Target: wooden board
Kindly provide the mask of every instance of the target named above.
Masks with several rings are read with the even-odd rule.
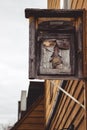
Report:
[[[50,130],[52,130],[56,128],[57,129],[68,128],[71,123],[72,122],[75,126],[76,128],[78,125],[78,128],[80,124],[79,124],[81,120],[82,120],[84,116],[84,111],[83,113],[81,112],[85,110],[82,108],[81,107],[81,106],[77,104],[72,100],[64,94],[63,94],[59,104],[53,120],[51,125],[50,126]],[[76,81],[71,82],[70,80],[70,85],[68,82],[68,87],[66,87],[66,91],[68,92],[82,103],[84,102],[84,88],[83,86],[84,82],[82,81],[79,82],[78,79],[77,81]],[[79,119],[78,121],[78,116],[79,117],[82,117],[80,118]],[[80,127],[82,127],[81,125]],[[84,120],[83,121],[84,123]]]

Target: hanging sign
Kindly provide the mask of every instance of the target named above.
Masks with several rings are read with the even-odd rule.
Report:
[[[87,74],[87,72],[86,65],[87,65],[85,56],[86,56],[86,30],[86,19],[85,21],[86,15],[86,11],[84,10],[64,10],[44,9],[26,9],[25,12],[25,17],[30,19],[29,20],[29,78],[42,79],[71,79],[82,78],[86,78]]]

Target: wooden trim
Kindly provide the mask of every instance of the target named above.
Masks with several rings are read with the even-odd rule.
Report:
[[[36,21],[34,17],[32,17],[30,18],[29,31],[29,78],[31,78],[31,79],[35,78],[35,73],[36,69],[34,68],[36,68],[35,63],[35,32],[36,28],[35,30],[36,26],[35,24],[36,24],[35,20]]]
[[[25,11],[25,16],[26,18],[33,17],[37,18],[40,17],[66,17],[70,18],[75,17],[73,18],[78,18],[78,17],[83,15],[83,10],[82,9],[72,10],[73,9],[68,10],[64,10],[58,9],[60,10],[56,9],[34,9],[26,8]]]
[[[69,97],[75,102],[81,106],[81,107],[85,109],[85,106],[82,104],[76,99],[66,91],[60,87],[58,86],[59,89],[65,94]]]

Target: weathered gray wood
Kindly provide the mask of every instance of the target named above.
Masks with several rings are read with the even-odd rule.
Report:
[[[41,60],[39,60],[40,62],[40,74],[57,75],[64,75],[69,74],[73,75],[75,71],[74,72],[75,54],[74,48],[75,40],[74,36],[75,30],[75,26],[71,23],[73,22],[67,21],[45,21],[47,22],[43,22],[38,25],[38,41],[39,41],[41,45],[40,50],[41,48],[41,55],[40,53]]]
[[[29,60],[29,78],[42,78],[47,79],[45,78],[52,79],[57,79],[57,78],[61,79],[63,78],[68,79],[81,78],[86,78],[86,73],[85,73],[86,67],[85,62],[86,52],[85,46],[86,42],[85,39],[86,39],[84,29],[81,30],[81,27],[82,22],[85,23],[83,19],[85,19],[85,18],[84,14],[85,10],[62,10],[48,9],[50,10],[44,9],[26,9],[25,12],[25,17],[30,19],[30,26],[29,31],[30,29],[29,38],[29,55],[30,53]],[[49,56],[47,52],[43,53],[44,52],[43,49],[47,51],[52,52],[52,54],[54,54],[54,50],[55,44],[54,44],[53,48],[49,48],[53,50],[49,50],[48,46],[48,42],[50,43],[54,42],[54,41],[58,42],[56,43],[61,51],[60,50],[61,56],[61,61],[66,61],[65,59],[67,58],[69,62],[60,62],[64,65],[60,65],[60,69],[58,64],[55,70],[55,68],[52,68],[52,63],[49,63],[51,56],[52,56],[51,53],[49,54]],[[43,17],[50,18],[49,22],[48,20],[46,21],[42,20],[42,22],[38,22],[38,18],[41,18],[40,17],[45,18]],[[62,39],[69,39],[69,46],[66,40],[66,43],[63,41],[64,42],[58,41]],[[68,63],[69,69],[67,66],[68,72],[65,67],[65,63]],[[70,38],[66,38],[66,34],[70,35],[72,35],[68,37]],[[64,51],[65,49],[65,51],[64,54],[68,54],[66,56],[61,53]],[[54,18],[55,16],[55,20],[51,20],[52,16]],[[46,47],[44,41],[47,40]],[[69,51],[69,53],[65,53],[68,49]],[[71,18],[66,20],[65,19],[65,18]],[[58,18],[63,18],[59,20]],[[82,28],[84,28],[85,24]],[[58,57],[56,60],[58,61]],[[73,18],[73,20],[70,19]],[[62,35],[61,36],[61,37],[58,36]],[[46,54],[45,55],[45,56],[42,55]],[[62,70],[65,69],[64,71]],[[77,35],[76,33],[77,31]]]
[[[30,79],[35,78],[35,32],[36,30],[35,27],[36,29],[35,24],[35,20],[32,16],[32,18],[30,18],[29,31],[29,77]]]
[[[82,38],[82,30],[83,32],[82,27],[82,23],[80,23],[77,31],[78,42],[78,46],[77,50],[78,60],[77,58],[78,62],[78,76],[81,77],[82,77],[82,72],[83,74],[82,70],[83,72],[82,67],[82,57],[83,59],[82,55],[83,57],[82,52],[82,43],[83,45],[82,41],[83,43]]]

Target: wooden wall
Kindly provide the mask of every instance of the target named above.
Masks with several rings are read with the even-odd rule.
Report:
[[[35,107],[35,109],[29,114],[28,118],[26,118],[22,125],[22,127],[21,125],[19,129],[22,128],[23,125],[23,130],[25,130],[27,127],[28,129],[29,130],[44,130],[44,110],[43,101],[40,101],[37,107]],[[24,127],[25,127],[26,128],[24,128]]]
[[[62,97],[59,104],[55,115],[52,121],[50,126],[50,130],[59,130],[65,127],[67,128],[72,122],[75,126],[75,130],[87,130],[87,84],[86,80],[82,81],[83,80],[78,81],[80,80],[72,80],[68,81],[68,82],[66,86],[66,91],[68,92],[80,102],[83,104],[85,104],[85,109],[80,106],[80,105],[76,103],[70,98],[64,94],[62,94]],[[83,8],[87,9],[87,0],[71,0],[71,1],[70,5],[71,9],[85,9]],[[48,8],[51,9],[60,8],[59,1],[61,0],[57,0],[57,2],[56,4],[56,0],[48,0]],[[85,73],[87,73],[87,51],[85,51],[86,52],[84,55]],[[86,44],[83,48],[87,50],[87,37],[86,40]],[[87,29],[87,22],[85,26]],[[86,38],[87,36],[87,31],[85,32],[86,34]],[[87,20],[87,17],[86,18]]]
[[[63,93],[58,106],[54,117],[51,124],[50,129],[51,130],[56,130],[54,129],[59,130],[64,128],[68,128],[71,124],[74,124],[75,128],[75,130],[85,130],[84,125],[85,127],[85,108],[84,108],[79,104],[77,103],[65,94]],[[82,104],[84,105],[84,86],[85,88],[84,84],[85,85],[83,81],[74,80],[76,81],[71,80],[73,81],[67,81],[67,83],[65,89],[66,91],[76,99]]]
[[[52,114],[55,104],[58,94],[58,85],[62,82],[59,80],[46,80],[45,83],[45,119],[46,127],[47,125],[49,122],[48,122]]]
[[[73,9],[77,9],[86,8],[87,10],[87,0],[71,0],[71,8]]]
[[[43,98],[39,98],[31,107],[22,118],[22,119],[19,120],[11,130],[44,130],[44,98],[42,97]]]
[[[60,7],[60,0],[48,0],[48,8],[51,9],[59,9]]]
[[[83,47],[84,54],[84,58],[83,59],[84,65],[84,69],[83,67],[84,71],[84,75],[87,75],[87,15],[87,11],[86,12],[86,19],[84,19],[85,23],[84,27],[86,30],[84,32],[85,37],[84,38],[86,41],[86,42],[84,41],[83,40],[84,48]],[[87,0],[69,0],[71,1],[70,6],[71,9],[86,9],[87,10],[87,4]],[[86,36],[86,40],[85,38]],[[85,45],[84,43],[85,43],[86,43]]]
[[[74,9],[78,9],[85,8],[87,9],[87,0],[70,0],[70,8]],[[59,9],[60,7],[60,0],[48,0],[48,8],[53,9],[51,8],[55,8]]]

